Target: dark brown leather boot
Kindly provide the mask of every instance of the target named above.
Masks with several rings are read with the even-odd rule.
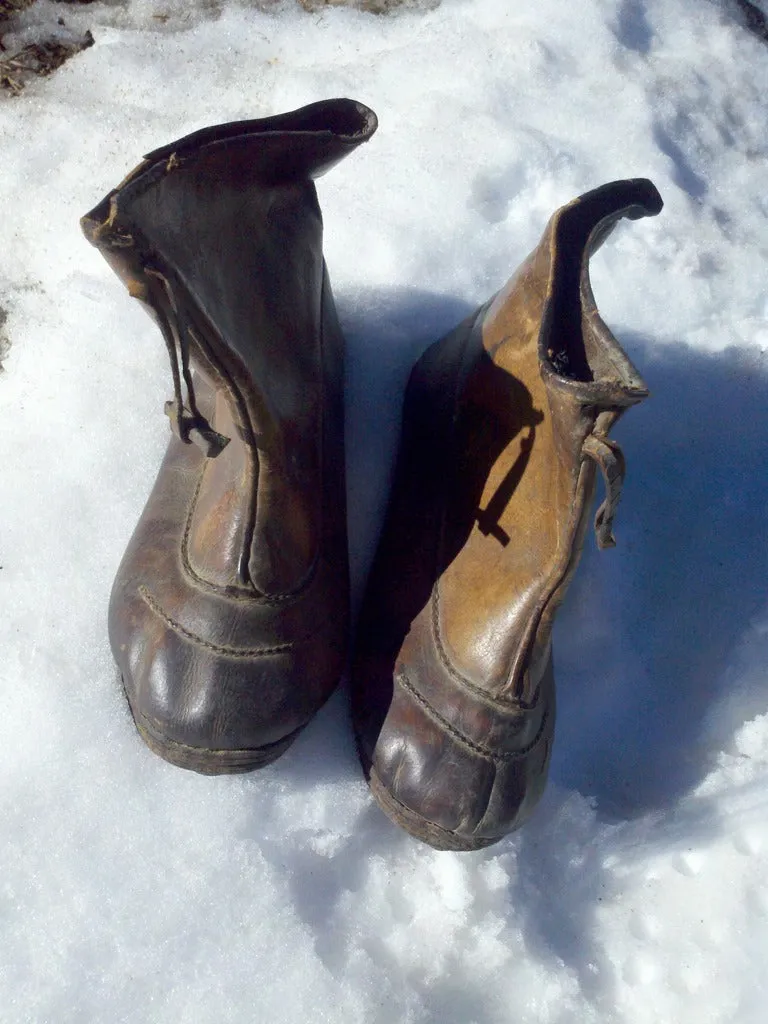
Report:
[[[353,680],[353,716],[361,760],[375,798],[390,817],[415,836],[439,849],[472,850],[494,843],[525,820],[544,789],[553,734],[555,705],[550,639],[553,617],[577,566],[599,469],[608,491],[594,523],[600,548],[613,545],[611,525],[625,470],[621,452],[607,434],[624,410],[647,396],[645,384],[599,316],[589,283],[588,260],[619,218],[658,214],[663,203],[650,181],[614,182],[579,198],[553,215],[540,244],[494,300],[425,353],[412,373],[406,393],[400,453],[390,506],[361,615]]]
[[[232,123],[200,131],[152,153],[81,222],[86,235],[160,325],[170,356],[175,396],[166,406],[174,436],[114,584],[109,613],[110,640],[138,730],[151,748],[170,762],[205,773],[244,771],[267,764],[283,752],[333,691],[344,666],[348,640],[348,583],[343,430],[343,345],[322,253],[322,221],[312,180],[373,135],[377,118],[366,106],[348,100],[331,100],[268,119]]]

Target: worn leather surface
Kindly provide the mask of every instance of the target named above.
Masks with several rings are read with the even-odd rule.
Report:
[[[524,821],[544,788],[554,726],[554,695],[550,643],[552,621],[577,564],[587,528],[599,463],[612,492],[598,517],[600,544],[612,543],[609,520],[618,499],[623,460],[607,433],[621,414],[648,394],[644,383],[597,312],[589,283],[588,260],[619,218],[658,214],[662,202],[651,182],[638,180],[610,183],[555,212],[538,246],[495,299],[424,354],[411,375],[405,398],[400,452],[388,514],[373,567],[359,626],[353,678],[353,717],[363,764],[394,801],[471,847],[499,838]],[[420,836],[432,841],[432,828]]]
[[[170,742],[203,751],[254,750],[276,743],[303,726],[334,689],[344,665],[348,631],[348,591],[343,420],[343,345],[322,253],[322,221],[312,180],[373,134],[377,120],[369,109],[350,100],[330,100],[278,117],[209,128],[154,152],[84,219],[83,230],[166,332],[188,348],[196,405],[213,430],[229,442],[211,459],[181,435],[172,438],[152,492],[118,572],[111,597],[109,621],[110,641],[136,719]]]

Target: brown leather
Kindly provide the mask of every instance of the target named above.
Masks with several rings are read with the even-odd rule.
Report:
[[[414,369],[406,391],[400,452],[388,513],[361,613],[353,678],[353,716],[362,763],[382,808],[413,834],[439,848],[474,849],[496,841],[525,820],[544,788],[554,726],[554,691],[550,638],[554,614],[563,598],[581,553],[599,467],[608,491],[595,522],[600,547],[613,543],[611,524],[625,469],[619,448],[606,435],[624,410],[647,396],[646,386],[597,312],[589,280],[588,261],[619,218],[658,214],[663,204],[653,184],[643,179],[611,183],[556,211],[536,249],[497,297],[426,352]]]
[[[206,772],[242,770],[266,763],[283,750],[332,692],[343,669],[348,636],[348,586],[343,433],[343,345],[322,253],[322,223],[313,179],[371,136],[377,126],[374,112],[351,100],[328,100],[282,116],[208,128],[152,153],[82,221],[83,230],[160,325],[172,360],[175,398],[167,407],[175,431],[151,495],[118,572],[110,602],[109,635],[136,723],[149,745],[171,761]]]

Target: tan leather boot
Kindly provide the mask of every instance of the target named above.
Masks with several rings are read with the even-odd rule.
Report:
[[[647,397],[645,384],[597,313],[588,277],[588,260],[619,218],[658,214],[663,203],[650,181],[617,181],[582,196],[553,215],[539,245],[497,297],[424,354],[412,373],[406,393],[400,453],[390,505],[361,616],[353,678],[353,716],[361,760],[375,798],[391,819],[437,849],[471,850],[494,843],[525,820],[544,789],[553,734],[555,707],[550,638],[554,615],[579,560],[598,472],[604,477],[607,494],[594,519],[599,547],[613,545],[611,526],[624,472],[622,453],[607,433],[625,409]]]
[[[349,100],[331,100],[276,117],[228,124],[200,131],[152,153],[84,219],[83,231],[159,324],[170,355],[175,397],[166,407],[174,434],[150,497],[119,570],[109,606],[109,636],[136,724],[149,746],[172,763],[206,773],[245,771],[268,763],[284,751],[334,689],[344,666],[348,640],[348,587],[343,428],[343,345],[322,253],[322,221],[312,180],[373,135],[377,122],[372,110]]]

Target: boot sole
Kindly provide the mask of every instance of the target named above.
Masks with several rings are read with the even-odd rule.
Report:
[[[415,838],[440,851],[469,852],[486,848],[500,841],[502,836],[493,838],[464,836],[435,824],[398,801],[391,795],[363,754],[358,740],[358,754],[371,794],[382,811],[398,826]]]
[[[185,745],[167,737],[143,716],[135,712],[128,701],[129,707],[137,730],[142,739],[152,752],[173,765],[205,775],[240,774],[268,766],[285,752],[303,730],[303,726],[277,742],[259,748],[241,749],[210,749]]]

